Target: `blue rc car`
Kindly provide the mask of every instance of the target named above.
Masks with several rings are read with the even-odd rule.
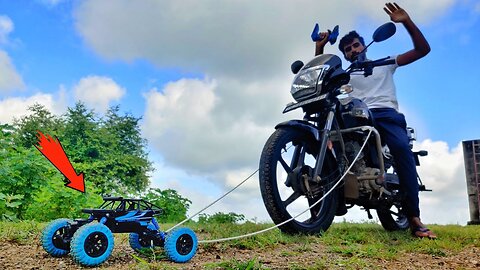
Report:
[[[85,266],[96,266],[107,260],[113,250],[114,244],[113,233],[130,233],[129,238],[130,245],[136,252],[143,248],[163,247],[167,257],[172,261],[182,263],[189,261],[196,253],[198,243],[195,233],[189,228],[177,228],[167,233],[162,232],[154,216],[163,212],[160,208],[142,199],[125,199],[121,197],[104,197],[104,203],[97,209],[83,209],[82,212],[90,214],[89,219],[58,219],[51,222],[43,231],[41,241],[46,252],[55,257],[61,257],[70,253],[76,262]]]

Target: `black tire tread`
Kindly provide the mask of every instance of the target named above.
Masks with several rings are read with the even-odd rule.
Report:
[[[269,137],[261,154],[259,175],[260,181],[260,188],[264,203],[270,216],[276,225],[291,218],[290,214],[280,207],[277,202],[281,201],[276,185],[276,181],[271,179],[276,177],[276,164],[275,155],[276,151],[279,151],[278,147],[281,147],[285,136],[299,136],[307,140],[314,141],[313,137],[309,134],[292,128],[279,128]],[[332,209],[331,213],[326,217],[322,223],[315,227],[306,227],[302,226],[293,220],[279,227],[284,232],[290,234],[316,234],[327,230],[333,221],[335,214],[335,209]],[[333,193],[326,198],[332,200],[331,204],[336,206],[337,196]]]

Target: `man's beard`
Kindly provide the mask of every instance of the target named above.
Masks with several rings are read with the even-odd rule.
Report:
[[[352,63],[353,61],[357,60],[357,58],[359,54],[357,53],[352,53],[351,58]]]
[[[352,53],[351,60],[351,62],[358,61],[364,61],[366,60],[366,56],[365,52],[361,52],[363,53]]]

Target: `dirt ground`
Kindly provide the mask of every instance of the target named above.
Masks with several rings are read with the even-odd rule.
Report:
[[[347,265],[349,256],[326,252],[326,248],[318,244],[309,245],[308,248],[300,244],[279,245],[273,249],[251,250],[245,250],[229,248],[225,250],[215,245],[206,248],[200,244],[197,253],[190,262],[183,264],[175,264],[163,258],[149,265],[154,269],[200,269],[209,267],[209,269],[222,269],[221,267],[211,268],[216,263],[228,261],[234,258],[242,262],[254,259],[265,268],[272,269],[323,269],[385,269],[389,270],[410,269],[480,269],[480,248],[470,248],[456,254],[447,254],[441,257],[429,255],[407,253],[400,255],[395,259],[387,261],[371,259],[366,260],[355,266]],[[61,258],[53,258],[44,251],[39,241],[29,244],[22,244],[2,241],[0,245],[0,269],[86,269],[75,264],[69,256]],[[143,264],[138,262],[132,255],[136,255],[124,239],[116,240],[115,247],[109,259],[99,267],[94,269],[110,269],[114,270],[133,269],[149,269]],[[323,266],[315,263],[319,259],[324,262]],[[145,260],[149,259],[139,256]]]

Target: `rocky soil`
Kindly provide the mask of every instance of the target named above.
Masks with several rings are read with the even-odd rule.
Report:
[[[213,245],[207,247],[200,245],[196,255],[191,261],[185,264],[175,264],[164,258],[158,258],[154,261],[144,256],[140,256],[132,251],[125,238],[116,238],[115,248],[111,256],[106,262],[96,269],[113,269],[117,270],[130,269],[223,269],[218,263],[235,259],[241,262],[256,261],[258,266],[268,269],[389,269],[480,269],[480,248],[467,248],[460,252],[438,256],[410,253],[404,253],[391,260],[384,260],[360,258],[358,264],[347,255],[327,252],[325,247],[319,244],[313,244],[305,245],[300,243],[285,245],[280,245],[273,248],[257,250],[245,250]],[[69,256],[61,258],[53,258],[46,253],[37,239],[28,244],[23,244],[12,242],[0,241],[0,269],[86,269],[75,264]]]

